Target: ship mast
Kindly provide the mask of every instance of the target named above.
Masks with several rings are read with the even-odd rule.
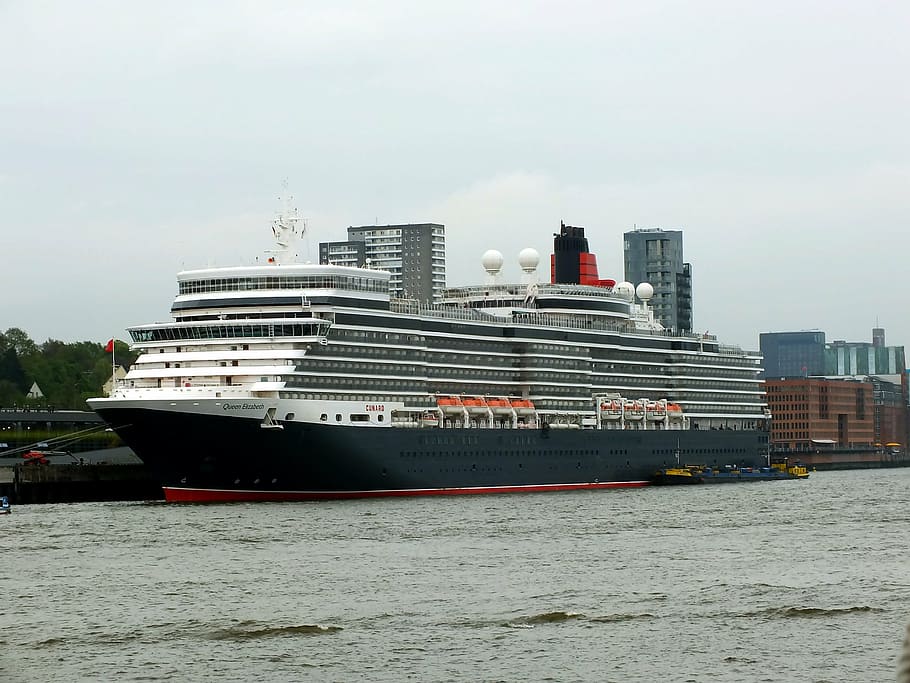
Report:
[[[268,263],[277,265],[294,262],[296,255],[293,251],[297,239],[306,232],[306,221],[299,227],[300,219],[296,208],[293,203],[294,199],[287,191],[287,186],[285,182],[284,203],[283,208],[272,222],[272,230],[275,243],[275,248],[265,251],[269,254]]]

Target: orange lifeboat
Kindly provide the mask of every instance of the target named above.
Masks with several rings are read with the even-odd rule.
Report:
[[[486,401],[481,397],[466,397],[462,400],[462,404],[469,414],[488,414],[488,407]]]
[[[682,417],[683,413],[682,407],[677,404],[673,403],[668,403],[666,407],[667,412],[668,416],[672,419],[678,419]]]
[[[535,412],[534,404],[529,400],[525,399],[511,399],[511,405],[517,415],[524,416],[533,415]]]
[[[622,414],[622,402],[615,400],[603,400],[600,405],[600,409],[601,419],[610,420],[618,420]]]
[[[649,401],[646,406],[646,419],[653,421],[662,421],[666,416],[666,410],[664,402],[659,401]]]
[[[463,414],[463,405],[461,399],[456,396],[441,396],[437,398],[437,404],[444,414],[453,415]]]
[[[502,398],[490,398],[485,401],[487,405],[495,415],[510,415],[512,412],[512,406],[508,399]]]
[[[624,404],[625,420],[641,420],[644,416],[644,406],[641,401],[633,400],[627,400]]]

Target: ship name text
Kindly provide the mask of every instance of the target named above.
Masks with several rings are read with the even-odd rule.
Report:
[[[261,410],[265,407],[263,403],[224,403],[222,407],[224,411],[231,410]]]

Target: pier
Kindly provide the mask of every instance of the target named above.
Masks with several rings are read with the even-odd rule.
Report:
[[[30,463],[0,466],[0,496],[7,495],[12,504],[57,503],[103,501],[125,501],[160,500],[164,498],[160,484],[151,478],[143,464],[82,463],[41,465]]]

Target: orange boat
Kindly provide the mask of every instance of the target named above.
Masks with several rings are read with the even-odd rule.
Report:
[[[486,401],[481,397],[466,397],[462,400],[462,404],[467,411],[471,414],[488,414],[488,407]]]
[[[625,419],[630,420],[641,420],[644,416],[644,406],[642,402],[637,400],[627,400],[624,405]]]
[[[613,420],[618,420],[622,414],[622,402],[617,400],[605,400],[601,402],[600,407],[601,415],[602,419]]]
[[[535,410],[534,404],[530,400],[524,399],[514,399],[510,401],[512,407],[518,416],[525,416],[534,414]]]
[[[437,404],[444,414],[463,414],[463,405],[461,399],[456,396],[441,396],[437,398]]]
[[[646,408],[646,419],[654,421],[662,421],[666,416],[666,405],[660,401],[648,401]]]
[[[487,406],[491,409],[494,414],[501,415],[510,415],[512,412],[512,406],[509,400],[504,398],[490,398],[486,400]]]

